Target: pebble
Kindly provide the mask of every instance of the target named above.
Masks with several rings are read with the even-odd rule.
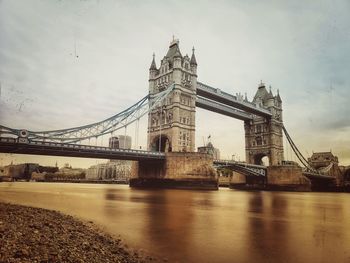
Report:
[[[0,262],[88,262],[86,263],[113,262],[129,263],[138,262],[157,262],[154,257],[142,256],[126,248],[119,239],[115,239],[97,229],[90,220],[86,224],[74,218],[55,211],[10,204],[0,203]]]

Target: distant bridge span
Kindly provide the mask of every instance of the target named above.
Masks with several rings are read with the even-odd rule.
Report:
[[[263,165],[260,165],[248,164],[244,162],[239,162],[231,160],[214,160],[214,165],[218,168],[227,168],[244,175],[248,177],[264,177],[268,180],[268,167]],[[326,181],[330,182],[335,180],[335,177],[311,171],[304,170],[303,172],[302,172],[304,176],[308,178],[312,181],[316,180],[317,181]]]
[[[240,173],[246,176],[266,177],[267,173],[267,167],[262,165],[246,164],[248,163],[243,162],[239,162],[231,160],[214,160],[214,165],[218,168],[227,168],[239,173]]]

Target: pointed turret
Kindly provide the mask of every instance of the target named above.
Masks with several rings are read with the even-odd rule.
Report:
[[[261,82],[255,95],[253,99],[253,103],[254,103],[258,101],[265,102],[266,98],[267,100],[268,92],[265,87],[265,85],[261,80]]]
[[[269,87],[269,92],[267,96],[266,95],[266,99],[273,99],[273,93],[272,95],[271,84]]]
[[[191,65],[196,65],[197,67],[197,63],[194,52],[195,50],[195,49],[193,46],[192,53],[192,54],[190,62]]]
[[[166,57],[171,60],[176,57],[178,57],[182,58],[182,57],[179,47],[179,40],[177,39],[173,39],[173,40],[170,44],[168,52],[167,51]]]
[[[149,69],[152,70],[157,70],[156,64],[155,61],[155,55],[153,52],[153,59],[151,65]]]
[[[279,92],[279,88],[277,91],[277,96],[276,97],[277,101],[281,103],[282,102]]]

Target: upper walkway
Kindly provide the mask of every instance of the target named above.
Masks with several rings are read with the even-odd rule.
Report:
[[[243,111],[247,114],[252,114],[260,116],[269,118],[272,116],[271,112],[267,109],[243,99],[238,98],[238,97],[222,91],[200,82],[197,82],[197,96],[206,98],[211,100],[217,102],[233,107],[239,109]]]

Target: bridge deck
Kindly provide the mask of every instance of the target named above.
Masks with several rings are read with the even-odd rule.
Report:
[[[267,173],[267,167],[262,165],[249,164],[241,162],[239,162],[231,160],[214,160],[214,165],[229,168],[239,173],[246,175],[246,176],[261,177],[261,176],[266,177]]]
[[[331,181],[336,179],[336,178],[331,176],[315,173],[307,172],[303,172],[303,175],[312,180],[312,179],[317,180],[327,180]]]
[[[107,147],[92,146],[86,145],[71,144],[47,142],[39,142],[17,143],[15,139],[9,138],[0,138],[0,152],[4,153],[21,154],[43,155],[56,156],[63,156],[76,157],[89,158],[108,159],[129,160],[133,160],[137,161],[142,160],[165,160],[165,154],[163,153],[146,151],[139,150],[119,149],[114,149]]]

